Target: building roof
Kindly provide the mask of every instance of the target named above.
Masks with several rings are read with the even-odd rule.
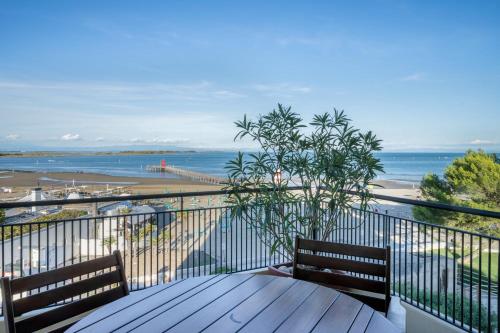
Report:
[[[28,202],[33,201],[31,193],[16,201],[21,202]],[[42,191],[41,194],[41,199],[42,201],[47,200],[53,200],[54,198],[47,193],[46,193]]]
[[[74,192],[70,193],[67,197],[67,199],[71,200],[76,199],[80,199],[83,197],[77,192]]]

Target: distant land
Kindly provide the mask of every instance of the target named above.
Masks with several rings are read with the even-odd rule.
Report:
[[[29,151],[25,152],[19,151],[8,151],[0,152],[0,158],[13,157],[53,157],[76,156],[120,156],[143,155],[177,154],[180,153],[197,153],[193,150],[185,150],[181,151],[173,150],[126,150],[124,151],[109,151],[87,152],[74,152],[52,151]]]

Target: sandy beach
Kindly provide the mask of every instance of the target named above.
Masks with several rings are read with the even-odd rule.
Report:
[[[208,184],[183,178],[160,177],[160,176],[153,178],[113,176],[103,174],[93,173],[59,172],[44,172],[0,171],[0,188],[7,188],[12,190],[12,193],[5,192],[0,193],[0,199],[5,200],[11,200],[25,196],[33,187],[40,187],[45,191],[71,191],[74,185],[74,190],[84,191],[90,193],[98,191],[112,190],[121,193],[146,194],[173,192],[182,192],[216,190],[221,188],[221,186]],[[380,194],[410,198],[419,198],[419,193],[418,188],[411,184],[387,180],[378,180],[377,184],[383,186],[383,188],[374,187],[373,192]]]
[[[25,196],[33,187],[40,187],[45,191],[57,191],[72,190],[73,186],[75,191],[84,191],[90,193],[98,191],[114,191],[118,193],[149,194],[171,192],[183,192],[217,190],[220,186],[197,182],[188,179],[160,177],[154,178],[112,176],[101,174],[92,173],[56,172],[38,172],[2,171],[0,174],[0,188],[7,188],[12,190],[12,194],[2,191],[0,194],[0,200],[11,200]]]

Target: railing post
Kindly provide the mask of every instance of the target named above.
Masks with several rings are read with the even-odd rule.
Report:
[[[390,227],[387,222],[387,210],[385,210],[385,214],[383,216],[383,220],[384,236],[383,246],[386,247],[389,243],[390,245]],[[396,249],[392,249],[393,254],[395,250]]]
[[[320,222],[319,219],[318,209],[317,205],[314,205],[313,210],[313,222],[314,220],[313,226],[312,239],[314,240],[318,240],[318,226]]]
[[[183,241],[184,240],[183,235],[184,229],[183,231],[184,211],[184,198],[182,195],[180,198],[180,217],[181,215],[180,222],[180,233],[181,231],[180,238],[181,258],[181,279],[185,278],[184,277],[184,264]],[[178,249],[177,245],[176,247],[176,251]],[[176,255],[177,257],[177,252]]]

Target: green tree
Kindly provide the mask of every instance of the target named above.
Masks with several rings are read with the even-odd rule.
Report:
[[[423,196],[426,200],[467,207],[496,211],[500,210],[500,164],[496,155],[487,153],[481,150],[476,151],[468,150],[464,156],[456,159],[446,168],[443,179],[434,174],[428,174],[422,179],[420,187]],[[494,219],[476,216],[468,214],[449,212],[441,210],[422,207],[413,207],[414,217],[420,220],[445,225],[496,236],[500,236],[498,221]]]
[[[0,209],[0,224],[4,222],[5,218],[5,213],[3,209]]]
[[[336,228],[337,219],[341,211],[359,205],[364,209],[370,197],[369,187],[377,172],[383,171],[382,165],[373,153],[381,149],[380,140],[370,131],[363,133],[352,127],[350,119],[341,111],[334,110],[333,114],[327,113],[315,116],[309,126],[305,125],[303,119],[289,108],[278,104],[278,108],[254,121],[246,119],[235,123],[239,131],[234,140],[247,137],[258,144],[259,152],[246,155],[240,152],[236,158],[227,164],[229,197],[227,201],[235,207],[232,212],[233,217],[242,217],[256,229],[261,240],[275,252],[280,253],[289,258],[293,258],[294,238],[296,234],[302,237],[326,240]],[[301,190],[295,191],[286,190],[290,186],[300,186]],[[347,191],[356,191],[362,194],[361,198]]]
[[[87,211],[83,210],[77,210],[67,209],[56,213],[38,217],[32,220],[31,222],[46,222],[60,220],[71,220],[79,218],[83,216],[87,215]]]
[[[83,216],[87,214],[87,212],[82,210],[64,210],[57,213],[47,215],[38,217],[30,221],[33,222],[48,222],[46,223],[38,223],[17,225],[13,225],[12,228],[4,228],[2,234],[4,239],[9,239],[9,238],[36,231],[36,230],[45,228],[49,226],[51,221],[72,220],[76,219]]]

